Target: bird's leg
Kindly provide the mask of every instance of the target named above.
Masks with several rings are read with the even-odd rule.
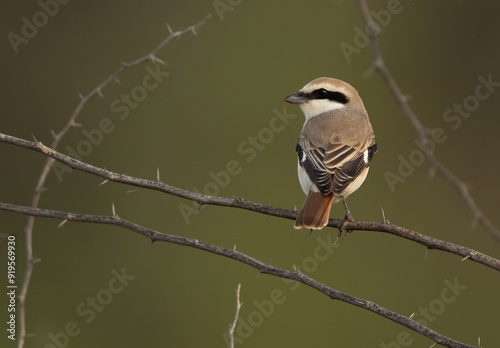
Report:
[[[352,216],[348,207],[346,201],[344,197],[342,197],[342,199],[346,212],[346,214],[342,223],[342,224],[339,229],[339,236],[341,236],[343,231],[344,231],[344,226],[346,222],[350,221],[354,222],[355,220]],[[352,230],[346,230],[347,233],[352,232]]]
[[[346,214],[344,218],[344,221],[353,221],[354,223],[355,219],[352,216],[348,207],[346,201],[344,197],[342,197],[342,199],[346,212]]]

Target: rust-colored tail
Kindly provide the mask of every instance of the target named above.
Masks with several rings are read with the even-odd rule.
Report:
[[[295,222],[294,226],[297,230],[303,227],[310,229],[321,229],[328,223],[332,201],[335,194],[332,193],[326,196],[318,192],[309,191],[304,204]]]

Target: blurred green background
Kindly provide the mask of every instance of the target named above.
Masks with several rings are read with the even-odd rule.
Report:
[[[145,94],[140,94],[144,79],[156,65],[147,63],[130,69],[87,104],[77,121],[83,125],[68,132],[58,150],[84,149],[85,134],[97,129],[104,118],[115,127],[82,156],[85,162],[142,178],[155,179],[157,167],[164,182],[186,189],[203,191],[230,161],[238,161],[241,171],[217,189],[222,197],[234,196],[291,209],[302,206],[304,196],[297,180],[295,146],[304,118],[298,107],[284,104],[282,99],[318,76],[333,76],[347,81],[357,88],[370,115],[380,145],[366,183],[349,201],[352,214],[359,220],[382,221],[381,206],[391,222],[437,238],[457,243],[500,258],[500,244],[481,225],[471,229],[473,217],[460,197],[438,174],[430,178],[427,163],[415,166],[414,172],[391,190],[384,175],[389,171],[398,175],[398,165],[416,149],[415,134],[378,73],[369,74],[373,62],[370,49],[361,47],[346,59],[340,43],[355,45],[356,27],[363,32],[364,23],[355,1],[72,1],[59,7],[57,13],[15,52],[7,33],[21,34],[24,16],[30,21],[43,8],[34,1],[3,2],[1,6],[2,62],[1,132],[50,144],[51,130],[60,131],[79,102],[78,93],[87,94],[122,64],[145,55],[168,35],[166,24],[179,31],[211,14],[212,18],[195,35],[189,34],[171,42],[156,55],[169,64],[158,69],[168,76]],[[432,341],[379,316],[328,298],[312,289],[266,275],[238,262],[187,247],[150,242],[147,238],[117,227],[72,223],[57,228],[60,220],[36,219],[33,246],[35,257],[43,260],[34,269],[26,306],[28,339],[25,347],[57,347],[51,338],[59,337],[59,346],[84,347],[227,347],[224,334],[234,317],[236,284],[242,283],[240,323],[236,331],[238,347],[429,347]],[[484,347],[500,347],[500,273],[440,251],[430,251],[412,242],[386,234],[355,231],[335,246],[319,247],[334,241],[337,231],[329,228],[312,234],[294,229],[292,221],[239,210],[210,206],[185,221],[178,207],[192,203],[172,196],[111,183],[98,186],[102,179],[78,172],[64,173],[61,181],[51,172],[39,207],[91,214],[111,214],[112,202],[120,216],[158,231],[192,238],[238,250],[267,263],[292,270],[295,264],[301,271],[334,288],[377,303],[399,313],[425,320],[431,329],[473,345],[479,336]],[[386,63],[424,125],[443,129],[448,139],[436,148],[437,157],[472,189],[472,195],[483,212],[499,227],[498,153],[499,89],[480,102],[455,130],[442,114],[474,94],[481,75],[500,82],[499,1],[402,1],[390,18],[382,16],[393,1],[369,1],[385,26],[379,38]],[[28,206],[45,160],[41,154],[0,143],[0,201]],[[22,279],[25,263],[23,230],[28,217],[0,211],[1,233],[18,236],[18,279]],[[263,131],[283,108],[292,117],[280,132]],[[120,97],[134,92],[137,101],[124,119]],[[6,296],[0,301],[1,322],[7,321]],[[343,218],[344,208],[339,204],[332,209],[332,217]],[[61,333],[70,322],[72,336],[65,343]],[[252,146],[248,138],[260,135],[266,139]],[[2,332],[2,346],[14,347]],[[86,303],[93,298],[98,300],[95,311]],[[113,281],[123,271],[130,280]],[[5,238],[0,245],[5,256]]]

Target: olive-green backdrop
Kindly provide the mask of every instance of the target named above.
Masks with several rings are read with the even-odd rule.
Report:
[[[459,195],[441,176],[430,173],[415,134],[384,81],[373,69],[372,53],[366,45],[365,26],[355,1],[151,1],[66,1],[44,0],[1,3],[1,132],[50,144],[51,130],[60,131],[81,99],[124,63],[145,55],[169,35],[166,21],[175,32],[194,24],[210,14],[212,18],[196,32],[171,41],[156,56],[168,65],[141,64],[126,71],[85,106],[77,121],[83,126],[70,130],[58,149],[97,166],[143,178],[155,179],[158,167],[162,181],[178,187],[226,197],[233,196],[291,209],[302,206],[304,196],[297,181],[295,144],[304,119],[298,107],[284,103],[282,99],[318,76],[332,76],[348,81],[361,93],[380,145],[364,187],[349,198],[350,209],[357,220],[382,221],[381,206],[390,222],[439,238],[500,258],[500,243],[483,226],[474,224],[473,216]],[[26,305],[28,338],[25,347],[227,347],[227,327],[234,317],[236,284],[242,283],[240,321],[235,333],[236,347],[429,347],[432,341],[380,316],[337,301],[307,287],[265,275],[241,263],[195,249],[152,242],[137,234],[112,226],[70,223],[58,228],[60,221],[40,218],[34,223],[33,254],[42,261],[34,267]],[[298,270],[336,289],[372,301],[401,314],[426,322],[430,328],[461,341],[476,345],[479,336],[484,347],[500,347],[500,273],[451,254],[426,249],[414,242],[382,233],[356,231],[332,246],[338,231],[329,228],[313,233],[294,229],[292,221],[229,208],[206,206],[196,215],[191,202],[172,196],[112,183],[97,186],[103,179],[58,166],[48,177],[39,207],[91,214],[111,215],[113,203],[119,216],[162,232],[188,237],[241,251],[271,265]],[[381,31],[379,39],[386,63],[423,124],[437,135],[432,150],[469,188],[480,209],[500,228],[499,207],[500,45],[499,3],[495,1],[404,1],[385,0],[368,2]],[[43,155],[3,143],[0,147],[0,201],[28,205],[45,160]],[[17,279],[20,286],[25,264],[23,229],[28,217],[0,211],[1,254],[0,283],[7,279],[6,235],[17,236]],[[0,300],[0,323],[8,321],[8,296]],[[15,347],[2,324],[2,346]],[[341,204],[333,206],[331,217],[342,218],[345,212]]]

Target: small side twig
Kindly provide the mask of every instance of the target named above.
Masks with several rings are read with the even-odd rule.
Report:
[[[406,98],[400,89],[385,63],[378,42],[377,33],[370,24],[373,20],[368,7],[366,0],[357,0],[363,17],[366,23],[367,33],[370,38],[371,47],[374,58],[374,67],[380,74],[399,104],[402,110],[410,122],[420,142],[427,143],[426,130],[414,112],[409,105]],[[491,222],[477,205],[470,193],[468,186],[463,182],[438,160],[433,152],[424,152],[431,169],[437,172],[455,189],[462,198],[473,216],[474,221],[480,222],[496,239],[500,241],[500,230]]]
[[[52,130],[51,133],[53,137],[51,148],[56,149],[62,139],[68,132],[71,128],[81,126],[75,121],[86,105],[88,101],[97,95],[102,96],[102,89],[114,81],[117,81],[118,76],[123,73],[127,69],[144,62],[151,61],[164,64],[165,63],[155,56],[158,51],[174,38],[179,37],[189,32],[196,33],[196,29],[205,23],[210,18],[210,14],[197,23],[183,30],[174,32],[169,28],[169,35],[149,53],[140,58],[128,63],[124,63],[112,74],[98,85],[86,95],[79,94],[80,101],[64,127],[57,133]],[[27,259],[22,288],[18,300],[19,322],[19,335],[17,347],[23,348],[26,336],[25,303],[35,260],[32,247],[32,239],[34,223],[34,217],[30,216],[24,230],[26,238],[26,257]],[[43,168],[35,188],[31,206],[38,207],[41,194],[44,190],[45,182],[53,166],[55,160],[49,157],[46,162]]]
[[[234,319],[228,330],[230,339],[230,348],[234,348],[234,332],[239,316],[240,309],[242,305],[240,301],[240,294],[241,284],[238,284],[236,292],[236,310]]]

